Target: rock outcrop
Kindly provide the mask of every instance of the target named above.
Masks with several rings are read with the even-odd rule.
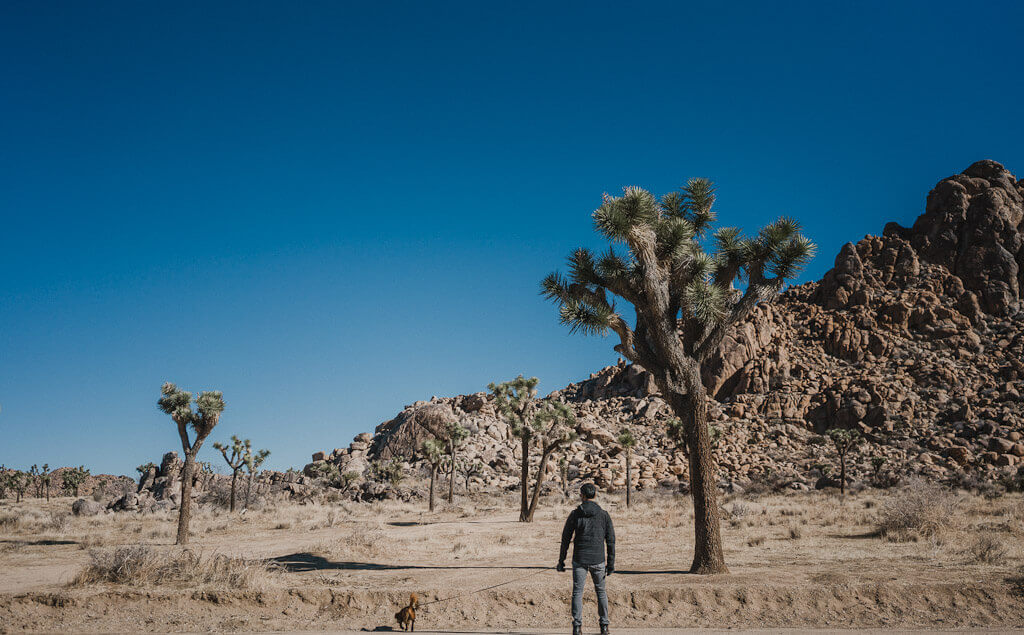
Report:
[[[990,482],[1015,478],[1024,463],[1024,324],[1024,185],[995,161],[979,161],[960,174],[941,180],[927,197],[925,211],[909,229],[890,222],[882,234],[845,245],[822,280],[790,288],[734,328],[705,369],[703,380],[715,399],[710,408],[711,423],[718,429],[717,451],[719,474],[725,487],[742,487],[761,480],[800,490],[833,482],[834,454],[819,435],[834,427],[857,428],[867,441],[850,470],[860,480],[883,486],[908,473],[957,482]],[[629,425],[639,440],[633,454],[635,487],[687,486],[686,456],[664,433],[671,413],[646,370],[621,361],[551,395],[569,401],[577,411],[579,437],[566,451],[569,480],[590,479],[612,489],[625,483],[624,457],[614,440],[619,430]],[[518,483],[518,450],[487,394],[479,393],[414,403],[376,429],[375,436],[359,435],[348,448],[315,454],[313,458],[364,474],[373,460],[403,457],[407,468],[417,467],[419,443],[430,434],[416,420],[441,408],[472,431],[463,451],[468,486],[510,488]],[[545,473],[553,485],[559,478],[554,462]]]

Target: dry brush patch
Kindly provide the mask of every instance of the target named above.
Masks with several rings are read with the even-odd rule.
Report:
[[[275,574],[274,568],[263,561],[246,559],[220,554],[205,554],[187,549],[159,549],[146,545],[138,544],[107,549],[95,549],[90,552],[91,560],[73,580],[70,586],[83,587],[103,583],[126,585],[137,587],[160,586],[174,586],[191,589],[208,587],[247,590],[264,588]]]

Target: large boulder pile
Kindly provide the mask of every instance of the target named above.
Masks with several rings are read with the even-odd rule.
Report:
[[[1024,283],[1024,185],[996,162],[980,161],[960,174],[942,180],[928,196],[925,211],[909,229],[890,223],[882,234],[845,245],[822,280],[792,287],[735,327],[705,369],[704,382],[714,399],[709,415],[716,430],[719,475],[726,488],[764,481],[800,489],[827,482],[835,463],[834,454],[820,436],[833,427],[856,428],[868,442],[854,461],[855,477],[883,485],[909,474],[960,482],[996,481],[1024,468],[1024,321],[1020,296]],[[578,439],[565,451],[570,481],[589,479],[611,489],[625,484],[625,457],[614,438],[627,425],[639,439],[634,452],[634,485],[643,489],[660,485],[685,488],[688,481],[686,456],[664,433],[671,413],[646,370],[621,361],[551,395],[572,403],[578,419]],[[417,449],[429,433],[419,420],[445,411],[472,432],[460,453],[474,469],[469,484],[484,488],[512,488],[518,483],[519,448],[485,393],[418,401],[376,428],[375,435],[361,434],[347,447],[315,454],[309,469],[323,461],[364,475],[373,461],[401,457],[411,469],[422,460]],[[550,462],[546,475],[553,482],[560,480],[556,463]]]

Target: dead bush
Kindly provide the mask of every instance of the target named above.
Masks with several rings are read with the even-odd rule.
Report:
[[[932,536],[945,526],[948,526],[957,513],[959,504],[955,494],[940,485],[920,479],[914,479],[907,482],[904,487],[882,502],[877,515],[877,529],[879,535],[893,541],[906,541]]]
[[[136,586],[157,585],[176,585],[185,587],[210,586],[237,589],[247,589],[258,588],[273,573],[265,562],[245,559],[219,554],[207,556],[189,550],[175,551],[161,551],[145,545],[132,545],[90,551],[91,561],[72,582],[71,586],[85,586],[103,582]]]
[[[972,561],[979,563],[990,564],[999,564],[1004,563],[1008,554],[1008,548],[1005,542],[997,536],[990,534],[982,534],[977,538],[968,551]]]

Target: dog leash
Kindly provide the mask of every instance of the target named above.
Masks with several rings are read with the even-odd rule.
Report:
[[[552,570],[552,567],[545,567],[524,576],[493,585],[480,589],[445,598],[439,599],[424,603],[419,605],[418,609],[434,604],[441,603],[479,593],[526,579],[543,572]]]

